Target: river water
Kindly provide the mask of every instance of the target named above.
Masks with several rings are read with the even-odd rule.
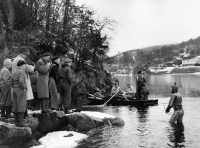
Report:
[[[145,107],[123,106],[107,106],[102,108],[98,110],[109,114],[117,116],[121,118],[125,121],[125,127],[111,127],[107,126],[98,128],[93,130],[88,133],[89,138],[83,142],[81,144],[78,148],[178,148],[182,147],[191,148],[200,148],[200,123],[199,125],[200,117],[200,74],[180,74],[172,75],[146,75],[145,77],[147,81],[147,86],[150,93],[149,99],[158,98],[158,105],[154,106]],[[184,127],[178,127],[175,125],[170,125],[168,121],[171,115],[165,113],[165,109],[167,106],[170,96],[170,87],[175,81],[183,98],[183,106],[185,114],[184,113],[183,121]],[[126,86],[127,82],[131,82],[135,88],[135,76],[123,75],[125,76],[114,76],[119,79],[120,87],[124,90]],[[170,113],[174,112],[172,108]],[[91,110],[96,110],[95,108]]]

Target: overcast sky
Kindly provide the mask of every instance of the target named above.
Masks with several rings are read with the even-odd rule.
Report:
[[[124,51],[146,47],[148,46],[159,45],[174,43],[178,43],[183,41],[200,36],[200,0],[77,0],[77,4],[85,4],[90,7],[96,10],[96,14],[100,17],[108,17],[115,20],[119,23],[115,29],[115,34],[112,34],[113,38],[112,37],[109,55],[111,56]]]

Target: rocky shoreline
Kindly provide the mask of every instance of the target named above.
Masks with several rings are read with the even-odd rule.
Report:
[[[54,111],[54,112],[42,114],[43,113],[33,113],[28,115],[30,116],[22,121],[26,124],[27,124],[27,127],[18,127],[14,125],[14,118],[10,118],[6,119],[4,117],[0,117],[0,148],[28,148],[42,144],[38,142],[39,139],[47,134],[51,132],[58,131],[72,131],[80,133],[86,133],[91,129],[99,127],[108,125],[109,126],[124,126],[124,121],[120,118],[116,117],[112,117],[100,119],[98,119],[92,116],[86,112],[76,112],[69,114],[65,115],[63,111]]]

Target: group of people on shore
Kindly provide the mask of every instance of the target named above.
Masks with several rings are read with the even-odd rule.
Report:
[[[22,122],[27,113],[27,109],[41,109],[43,113],[47,113],[52,110],[58,110],[60,107],[64,109],[65,113],[68,113],[71,102],[71,87],[73,78],[72,71],[70,67],[72,60],[69,58],[64,56],[62,59],[60,57],[56,56],[52,58],[49,53],[44,53],[36,63],[26,63],[29,53],[25,51],[22,52],[13,59],[5,59],[3,62],[3,67],[0,72],[0,80],[1,102],[1,117],[5,117],[7,118],[11,117],[11,112],[13,112],[15,120],[16,125],[21,127],[25,125]]]

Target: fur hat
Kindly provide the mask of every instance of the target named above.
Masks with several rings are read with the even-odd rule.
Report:
[[[17,63],[17,65],[18,67],[23,65],[27,63],[26,62],[22,60],[19,60]]]
[[[5,66],[9,64],[13,64],[12,63],[11,59],[7,59],[9,58],[5,59],[3,62],[4,67]]]

